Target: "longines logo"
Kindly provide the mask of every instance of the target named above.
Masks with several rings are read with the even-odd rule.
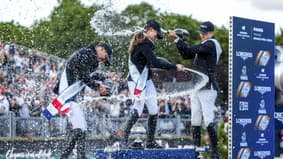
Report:
[[[271,87],[267,86],[254,86],[254,91],[256,91],[260,93],[262,95],[263,95],[268,92],[271,92]]]
[[[244,61],[249,58],[252,58],[253,57],[253,53],[251,52],[237,51],[236,50],[236,55],[237,57],[241,57]]]
[[[252,119],[250,118],[236,118],[236,123],[242,125],[244,128],[247,124],[251,124],[252,123]]]
[[[269,151],[254,151],[254,156],[261,158],[261,159],[266,158],[266,157],[271,155],[271,152]]]

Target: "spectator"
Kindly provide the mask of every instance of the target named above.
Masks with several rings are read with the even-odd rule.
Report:
[[[4,50],[5,49],[0,47],[0,64],[3,68],[8,62],[8,58]]]
[[[6,97],[7,96],[5,96],[1,94],[0,97],[0,115],[7,115],[9,112],[10,106],[9,102]]]
[[[117,104],[119,103],[111,103],[110,106],[110,113],[111,117],[119,117],[120,113],[120,105]]]
[[[20,55],[19,57],[19,52],[16,52],[14,56],[15,65],[15,69],[16,73],[17,74],[21,73],[23,69],[23,59]]]
[[[36,117],[40,116],[42,111],[40,99],[38,97],[32,101],[32,105],[31,116]]]
[[[16,117],[19,117],[20,116],[20,112],[19,111],[21,107],[18,103],[16,99],[14,98],[16,97],[12,97],[12,99],[11,97],[9,101],[10,105],[10,111],[14,113]]]
[[[186,116],[182,118],[187,119],[188,119],[187,116],[187,115],[191,115],[191,101],[190,96],[187,96],[186,101],[185,99],[186,113],[185,112]],[[185,129],[185,134],[187,135],[191,135],[191,121],[190,119],[188,120],[184,120],[183,122]]]
[[[131,99],[127,99],[126,101],[120,103],[120,117],[123,117],[128,116],[131,109],[131,107],[133,103]]]
[[[49,78],[51,78],[52,79],[57,77],[57,67],[55,63],[52,63],[51,66],[51,68],[49,72]]]
[[[17,104],[21,107],[25,102],[23,96],[21,95],[19,90],[16,90],[15,92],[14,99],[15,99]]]
[[[9,55],[13,56],[15,53],[15,45],[14,44],[10,44],[9,47]]]
[[[20,117],[25,118],[29,118],[30,116],[30,105],[27,103],[29,102],[25,102],[22,106],[19,111]]]
[[[190,114],[190,112],[187,108],[185,104],[185,100],[181,97],[178,97],[175,102],[173,106],[172,110],[175,115],[180,115],[181,117],[181,118],[185,116]]]
[[[158,115],[159,113],[159,118],[164,118],[169,117],[169,115],[171,111],[171,109],[167,103],[165,99],[162,99],[158,101],[159,108],[159,112]]]

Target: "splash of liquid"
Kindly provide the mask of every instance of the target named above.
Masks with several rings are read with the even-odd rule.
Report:
[[[156,98],[159,99],[166,99],[178,97],[189,95],[199,90],[206,85],[206,84],[209,80],[208,76],[200,72],[193,69],[188,68],[184,68],[184,72],[189,72],[194,74],[200,77],[201,80],[197,80],[193,88],[189,88],[181,91],[175,92],[169,92],[166,94],[161,94],[159,93]],[[129,99],[132,99],[132,97],[127,97],[121,94],[117,94],[119,95],[113,95],[109,97],[95,97],[93,98],[88,100],[88,102],[91,101],[100,100],[104,99],[102,100],[120,101],[125,101]],[[151,98],[155,98],[155,96],[148,96],[144,97],[134,97],[136,101],[137,100],[145,100]]]
[[[132,35],[139,30],[143,29],[142,28],[138,26],[130,27],[133,29],[123,29],[123,26],[125,26],[131,21],[129,17],[123,16],[120,15],[116,12],[109,6],[106,7],[100,10],[96,11],[90,22],[91,27],[92,27],[99,36],[104,36],[108,37],[117,36],[123,36],[123,37]]]
[[[97,11],[96,11],[90,22],[91,26],[99,36],[110,37],[125,37],[133,35],[136,32],[142,30],[142,28],[138,26],[130,27],[133,29],[125,29],[125,26],[131,22],[131,18],[124,16],[122,16],[116,12],[111,8],[111,5],[109,5]],[[157,99],[166,99],[189,95],[205,86],[205,85],[208,81],[208,77],[204,74],[195,70],[188,68],[184,68],[184,72],[190,73],[195,75],[199,77],[197,78],[196,83],[193,83],[193,88],[187,88],[183,90],[177,90],[177,92],[170,91],[165,94],[160,94],[162,93],[157,94]],[[134,98],[132,97],[127,97],[121,94],[117,94],[119,95],[113,95],[109,97],[95,97],[87,101],[87,102],[95,100],[99,100],[104,99],[108,100],[125,101],[128,99],[132,99]],[[150,98],[153,98],[153,96],[149,96],[145,97],[133,97],[137,98],[134,100],[142,100]]]

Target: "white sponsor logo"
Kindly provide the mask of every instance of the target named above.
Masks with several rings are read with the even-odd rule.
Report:
[[[249,107],[248,102],[244,101],[239,101],[239,110],[242,111],[248,111],[249,109]]]
[[[266,112],[265,105],[265,101],[262,99],[261,98],[259,105],[260,107],[258,111],[259,114],[266,114],[267,110]]]
[[[254,86],[254,91],[256,91],[263,95],[267,92],[271,92],[271,87],[263,86]]]
[[[253,31],[258,32],[259,32],[263,33],[264,31],[264,29],[262,28],[253,27]]]
[[[250,118],[237,118],[236,121],[236,123],[242,125],[244,128],[247,124],[251,124],[252,123],[252,119]]]
[[[256,142],[256,143],[262,145],[270,143],[269,142],[265,137],[264,133],[261,133],[260,136]]]
[[[241,57],[244,61],[249,58],[252,58],[253,57],[253,53],[251,52],[237,51],[236,52],[236,56]]]
[[[243,147],[247,147],[248,146],[247,141],[247,137],[246,132],[243,132],[241,138],[240,146]]]
[[[262,159],[266,157],[271,155],[271,152],[269,151],[254,151],[254,156],[258,157]]]
[[[269,42],[273,42],[273,40],[269,38],[253,37],[253,40],[260,41]]]
[[[247,71],[247,66],[245,65],[242,67],[240,79],[243,80],[248,80]]]
[[[240,30],[238,34],[237,32],[237,37],[240,37],[242,39],[250,38],[250,34],[249,36],[248,32],[246,32],[246,26],[242,25],[244,26],[241,26],[241,30]]]
[[[262,80],[262,81],[270,79],[268,78],[270,77],[266,75],[268,74],[263,74],[261,73],[257,75],[256,78]]]

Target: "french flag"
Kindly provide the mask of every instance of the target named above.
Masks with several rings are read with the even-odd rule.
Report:
[[[64,115],[70,112],[70,109],[69,104],[66,103],[66,104],[61,100],[59,99],[61,98],[57,98],[53,100],[43,112],[43,115],[49,120],[59,112],[62,115]]]
[[[66,88],[57,98],[56,98],[53,100],[51,102],[42,112],[45,117],[49,120],[58,113],[60,113],[61,115],[65,115],[69,113],[70,113],[70,106],[68,103],[73,97],[85,87],[85,85],[83,82],[79,81]]]

